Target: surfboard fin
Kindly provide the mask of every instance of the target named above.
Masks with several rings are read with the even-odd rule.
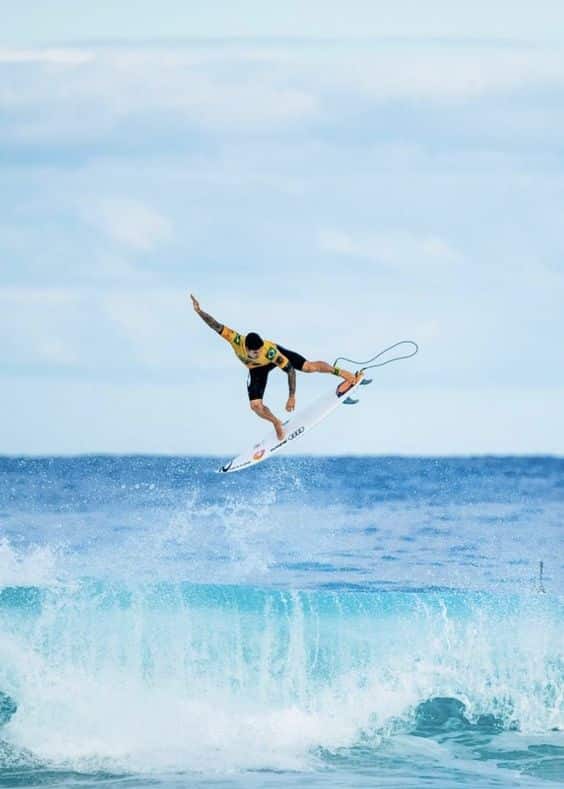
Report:
[[[358,403],[360,401],[357,399],[353,399],[353,398],[349,396],[343,402],[343,404],[349,405],[353,405]]]

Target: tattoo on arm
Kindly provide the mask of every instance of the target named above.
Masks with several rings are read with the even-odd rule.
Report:
[[[294,396],[296,389],[296,375],[295,368],[292,366],[290,364],[286,370],[288,377],[289,392],[289,396]]]
[[[223,325],[216,320],[210,315],[202,310],[200,310],[198,314],[212,329],[221,334],[223,329]]]

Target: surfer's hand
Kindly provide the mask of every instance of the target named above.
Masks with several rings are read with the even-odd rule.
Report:
[[[198,314],[200,311],[200,306],[198,300],[192,295],[194,294],[190,294],[190,298],[191,298],[193,305],[194,309]]]
[[[287,401],[286,406],[286,411],[290,412],[294,410],[295,408],[295,396],[290,396]]]

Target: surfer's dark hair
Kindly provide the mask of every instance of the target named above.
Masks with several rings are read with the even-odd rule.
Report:
[[[261,337],[256,333],[252,332],[247,334],[245,339],[245,343],[247,350],[251,350],[253,351],[258,350],[263,346],[263,341]]]

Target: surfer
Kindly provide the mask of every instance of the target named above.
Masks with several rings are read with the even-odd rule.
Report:
[[[247,387],[251,410],[260,417],[272,423],[279,440],[283,440],[285,435],[282,421],[277,418],[262,401],[269,372],[276,367],[285,371],[288,376],[289,394],[285,410],[291,413],[295,408],[296,370],[307,373],[316,372],[331,373],[344,379],[340,387],[353,385],[358,379],[353,373],[321,361],[311,362],[301,355],[269,340],[265,340],[255,332],[243,335],[227,327],[202,310],[197,299],[190,293],[194,310],[207,324],[223,338],[229,342],[238,358],[249,370],[249,377]]]

